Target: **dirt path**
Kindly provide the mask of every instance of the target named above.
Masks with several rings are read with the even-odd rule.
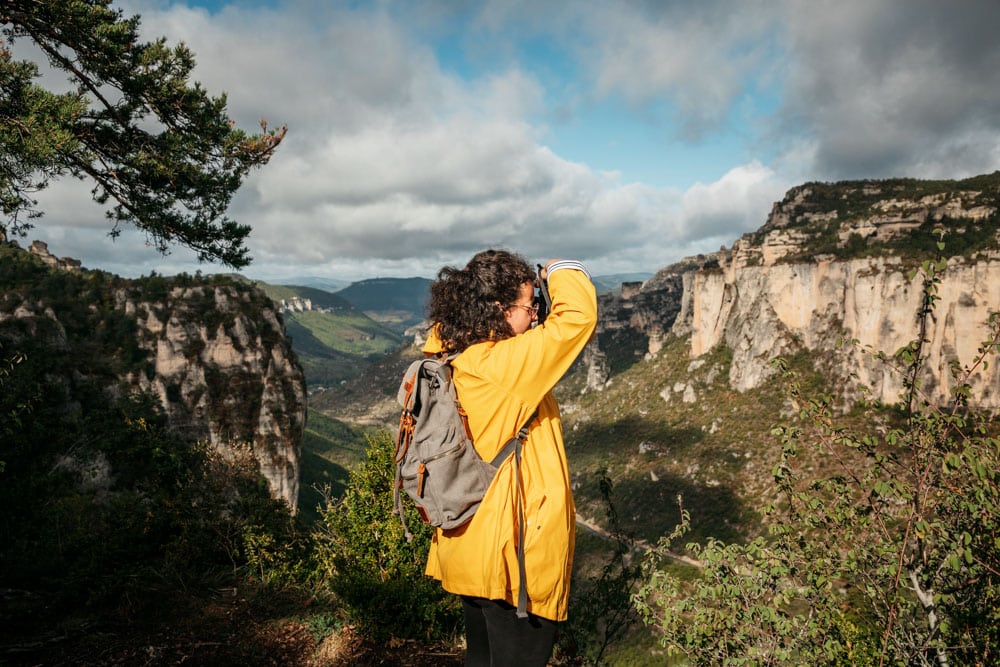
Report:
[[[595,522],[577,513],[576,516],[576,523],[593,534],[610,541],[615,537]],[[702,568],[703,564],[699,561],[683,555],[670,552],[660,552],[664,555],[674,560],[698,568]],[[633,552],[644,553],[654,549],[647,540],[635,540],[633,543]]]

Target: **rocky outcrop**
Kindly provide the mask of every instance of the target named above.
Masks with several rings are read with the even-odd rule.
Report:
[[[649,354],[655,354],[654,330],[689,339],[691,357],[698,358],[721,343],[733,351],[729,382],[740,392],[756,387],[776,373],[772,360],[806,349],[850,399],[855,383],[874,389],[874,398],[891,403],[899,400],[903,378],[875,353],[892,354],[919,336],[919,316],[923,295],[923,274],[916,271],[922,261],[941,252],[936,245],[943,239],[945,252],[952,248],[946,267],[940,272],[934,312],[926,323],[922,387],[931,401],[945,404],[951,399],[953,361],[965,368],[974,362],[987,333],[990,314],[1000,309],[1000,172],[963,181],[923,182],[908,179],[827,184],[807,184],[790,190],[760,229],[737,240],[731,249],[687,259],[663,270],[623,300],[602,302],[601,331],[629,328],[647,338]],[[977,407],[1000,409],[1000,363],[993,362],[972,374],[970,402]],[[610,356],[611,348],[601,338],[601,349]]]
[[[283,312],[304,312],[313,310],[313,304],[311,299],[297,296],[293,296],[286,299],[280,299],[280,306]]]
[[[966,253],[951,256],[940,276],[934,313],[927,321],[923,389],[935,403],[948,403],[952,387],[951,363],[956,360],[963,368],[973,363],[988,332],[990,314],[1000,308],[1000,253],[997,249],[1000,229],[998,174],[962,182],[889,181],[800,186],[775,205],[764,227],[739,239],[730,252],[719,252],[719,269],[695,271],[687,280],[682,311],[673,332],[690,336],[691,355],[696,358],[722,342],[734,351],[729,384],[740,391],[754,388],[774,373],[772,359],[805,349],[815,354],[842,388],[854,380],[876,391],[874,398],[891,403],[900,399],[902,376],[874,356],[878,351],[890,355],[920,336],[918,316],[923,298],[923,273],[915,271],[925,258],[958,247]],[[972,402],[981,407],[1000,408],[1000,371],[994,363],[972,375]]]
[[[173,428],[195,439],[206,440],[222,451],[234,445],[249,443],[274,496],[284,499],[294,510],[298,495],[301,440],[304,428],[306,407],[303,373],[285,336],[283,324],[269,299],[248,284],[194,285],[170,288],[162,297],[150,300],[148,293],[128,287],[116,293],[117,307],[136,319],[139,347],[147,352],[151,368],[129,374],[124,380],[130,385],[158,396]]]
[[[67,413],[80,410],[73,392],[84,386],[110,392],[145,392],[159,399],[171,429],[192,440],[206,441],[226,455],[250,446],[273,495],[286,501],[294,511],[297,504],[301,448],[306,412],[304,376],[274,303],[254,285],[222,277],[149,277],[133,280],[79,269],[79,262],[53,259],[43,242],[35,242],[27,252],[10,243],[3,260],[10,263],[0,301],[0,349],[17,350],[25,339],[42,348],[45,355],[70,360],[47,378],[48,388],[65,394]]]
[[[62,258],[55,257],[49,250],[48,246],[45,242],[38,240],[34,240],[27,250],[37,257],[46,265],[55,268],[71,271],[79,270],[83,264],[78,259],[66,257]],[[4,236],[0,241],[6,240]]]

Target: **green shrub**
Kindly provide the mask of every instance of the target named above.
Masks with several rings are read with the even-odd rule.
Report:
[[[399,518],[392,513],[393,461],[393,442],[387,432],[369,438],[368,459],[351,471],[348,487],[342,498],[331,502],[321,512],[321,522],[315,536],[317,563],[326,576],[326,583],[346,608],[351,618],[365,634],[378,639],[390,637],[434,640],[453,636],[461,621],[461,611],[457,596],[444,592],[439,583],[423,574],[431,535],[431,528],[421,523],[414,508],[407,507],[407,523],[414,535],[412,542],[407,543]]]
[[[115,400],[95,391],[90,400],[82,399],[79,412],[67,414],[59,392],[44,390],[35,394],[32,380],[21,384],[5,383],[5,389],[24,389],[22,396],[35,397],[32,410],[19,416],[19,428],[5,439],[0,457],[7,465],[0,488],[4,517],[0,525],[0,568],[4,585],[57,589],[68,595],[113,594],[137,577],[192,581],[252,566],[259,572],[278,561],[277,555],[264,564],[262,546],[248,538],[249,532],[264,536],[282,561],[296,562],[286,546],[294,541],[294,527],[286,505],[272,500],[256,469],[221,460],[217,452],[208,446],[189,443],[169,432],[154,400],[147,397],[125,397]],[[23,398],[6,391],[3,398],[23,403]]]

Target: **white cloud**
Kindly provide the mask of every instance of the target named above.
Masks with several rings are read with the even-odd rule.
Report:
[[[815,179],[909,176],[956,177],[1000,168],[1000,44],[989,31],[1000,22],[1000,4],[966,1],[961,11],[931,0],[902,3],[887,0],[661,3],[494,1],[472,8],[440,3],[289,3],[273,8],[232,4],[215,13],[157,0],[136,0],[120,5],[141,15],[144,35],[188,43],[197,58],[195,77],[213,92],[227,91],[229,110],[242,128],[254,129],[259,118],[289,125],[289,134],[268,166],[252,174],[233,202],[231,216],[251,226],[252,275],[312,274],[354,278],[376,275],[431,275],[444,263],[460,263],[486,245],[506,246],[535,259],[567,255],[588,261],[600,272],[656,269],[685,255],[712,250],[763,224],[772,204],[793,184]],[[624,181],[616,172],[599,172],[546,147],[553,131],[539,120],[570,116],[601,100],[627,100],[640,111],[623,106],[614,122],[648,123],[659,128],[649,136],[685,136],[689,147],[703,147],[720,177],[703,179],[685,190]],[[182,248],[160,260],[139,235],[126,233],[113,245],[106,238],[107,224],[82,185],[57,183],[46,194],[37,237],[52,240],[55,253],[82,257],[86,265],[130,274],[199,268]],[[447,23],[467,13],[458,44],[469,57],[466,69],[439,62],[433,41],[449,34]],[[526,53],[539,43],[568,62],[534,64]],[[553,82],[560,65],[577,78]],[[767,105],[752,99],[763,90],[773,98]],[[663,141],[664,163],[672,159],[670,140]]]
[[[599,11],[581,9],[597,42],[596,50],[584,45],[581,55],[595,72],[596,93],[601,96],[619,94],[639,106],[666,101],[677,124],[677,136],[699,141],[708,133],[719,128],[746,88],[747,82],[765,63],[761,51],[762,39],[780,14],[773,9],[750,2],[733,3],[705,1],[697,3],[601,3]]]
[[[444,73],[426,49],[409,41],[403,29],[384,14],[336,12],[307,22],[263,12],[256,14],[228,9],[215,16],[182,7],[143,13],[145,30],[187,42],[198,56],[198,77],[228,90],[231,109],[243,110],[266,99],[272,121],[289,121],[290,134],[268,166],[250,178],[234,202],[233,215],[254,228],[250,241],[256,271],[273,272],[272,265],[297,265],[334,273],[369,260],[407,273],[407,258],[422,258],[420,270],[460,261],[485,246],[504,246],[542,260],[557,255],[598,261],[613,247],[620,253],[646,245],[664,222],[658,206],[671,197],[637,184],[625,184],[559,157],[539,143],[541,130],[527,120],[543,106],[541,84],[517,66],[466,82]],[[240,49],[250,34],[258,35],[253,49]]]
[[[685,192],[682,202],[682,213],[678,221],[678,235],[681,239],[692,241],[717,238],[729,234],[733,238],[744,232],[755,230],[762,225],[774,202],[780,199],[791,184],[782,182],[771,169],[756,161],[732,169],[716,182],[707,184],[697,183]]]

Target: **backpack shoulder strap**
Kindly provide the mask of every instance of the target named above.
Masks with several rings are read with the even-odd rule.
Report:
[[[515,469],[515,489],[518,531],[517,556],[519,575],[519,587],[516,613],[517,617],[523,619],[528,617],[527,607],[528,599],[525,557],[525,523],[524,498],[521,491],[520,477],[521,455],[524,443],[528,433],[528,427],[538,414],[537,408],[508,445],[513,445],[514,453],[513,453]]]
[[[519,575],[519,583],[518,600],[516,614],[518,618],[528,618],[527,606],[528,600],[525,560],[525,530],[524,499],[521,492],[520,475],[521,455],[528,433],[530,424],[538,415],[537,407],[516,434],[501,450],[491,462],[493,466],[497,467],[513,454],[514,464],[515,488],[518,538],[517,547],[517,556]]]
[[[530,415],[514,437],[512,437],[490,462],[495,467],[499,467],[511,454],[524,445],[528,434],[530,424],[538,415],[538,408]]]

